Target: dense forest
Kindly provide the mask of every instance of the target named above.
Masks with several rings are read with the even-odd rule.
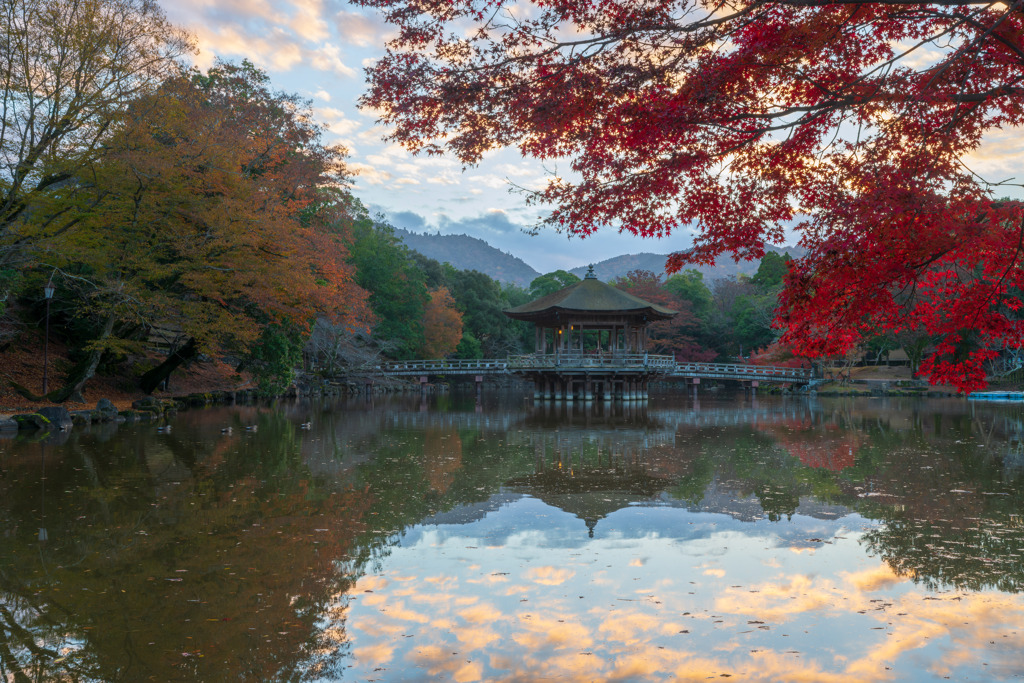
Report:
[[[0,135],[0,354],[18,344],[39,344],[44,324],[49,338],[65,345],[73,364],[55,375],[44,398],[22,387],[23,394],[60,402],[76,397],[99,371],[132,376],[142,391],[151,392],[180,366],[215,356],[253,374],[264,392],[277,393],[292,381],[295,368],[304,367],[330,375],[390,358],[492,358],[532,350],[532,330],[501,312],[579,279],[563,270],[538,277],[527,287],[499,283],[486,274],[441,263],[408,249],[385,221],[371,216],[349,189],[344,148],[324,143],[325,128],[314,120],[310,101],[275,89],[267,75],[250,63],[218,63],[204,72],[185,63],[193,48],[189,37],[169,23],[156,5],[140,0],[84,5],[56,0],[47,4],[7,3],[6,34],[10,48],[0,55],[5,80]],[[770,324],[785,265],[782,257],[769,253],[756,276],[706,284],[691,270],[667,278],[636,270],[614,284],[680,312],[652,332],[656,351],[696,360],[741,356],[776,339]],[[153,353],[154,336],[163,341],[164,353]]]

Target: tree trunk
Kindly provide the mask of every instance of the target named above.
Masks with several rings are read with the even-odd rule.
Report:
[[[150,394],[166,380],[172,372],[186,362],[192,360],[198,356],[198,346],[194,337],[188,340],[183,347],[172,353],[163,363],[144,374],[140,380],[140,387],[145,393]]]
[[[101,348],[92,351],[70,371],[65,386],[54,390],[43,396],[37,395],[26,388],[12,381],[8,382],[18,393],[32,401],[50,401],[56,403],[62,403],[69,400],[83,404],[82,390],[89,379],[93,377],[104,352]],[[111,315],[107,320],[97,342],[110,337],[117,317]]]
[[[45,396],[40,397],[21,392],[32,400],[47,400],[57,403],[62,403],[69,400],[80,403],[85,403],[81,393],[86,384],[94,375],[104,353],[103,349],[99,348],[92,351],[70,371],[65,387],[50,392]],[[117,317],[111,314],[107,319],[101,332],[96,341],[106,340],[112,333]]]

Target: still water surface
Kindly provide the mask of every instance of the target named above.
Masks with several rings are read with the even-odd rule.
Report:
[[[984,681],[1024,679],[1024,523],[1024,427],[1021,406],[956,400],[758,398],[742,395],[655,397],[643,404],[541,405],[513,393],[476,402],[472,396],[233,407],[184,412],[163,432],[152,424],[84,429],[53,437],[0,440],[0,681],[514,681],[697,680],[782,681]]]

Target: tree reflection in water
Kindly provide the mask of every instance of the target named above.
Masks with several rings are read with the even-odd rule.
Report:
[[[566,513],[573,543],[598,542],[622,531],[615,520],[631,510],[677,511],[692,520],[725,519],[761,534],[782,532],[799,519],[873,521],[859,538],[865,549],[926,590],[1019,591],[1024,575],[1021,560],[1021,423],[1013,409],[948,401],[836,401],[769,398],[584,405],[469,402],[447,397],[429,409],[399,401],[233,408],[183,413],[171,433],[157,433],[151,424],[72,433],[46,446],[45,463],[39,444],[23,437],[0,442],[0,676],[16,680],[115,680],[340,679],[353,661],[350,613],[372,603],[364,581],[390,571],[393,553],[435,528],[472,528],[511,506],[528,504]],[[822,547],[823,539],[793,539],[793,549]],[[39,542],[39,527],[48,529],[48,542]]]
[[[294,425],[278,412],[253,412],[233,417],[258,423],[258,441],[239,428],[230,435],[213,435],[222,413],[190,413],[172,433],[155,435],[152,427],[121,428],[115,437],[75,434],[45,472],[49,542],[43,547],[26,531],[37,510],[40,463],[17,446],[4,452],[1,485],[4,538],[0,559],[0,667],[15,680],[275,680],[289,677],[315,660],[330,661],[343,654],[344,637],[321,629],[322,617],[336,609],[352,578],[337,573],[335,561],[352,549],[370,502],[369,492],[317,482],[302,466]]]

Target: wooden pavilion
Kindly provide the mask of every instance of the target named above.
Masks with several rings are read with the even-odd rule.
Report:
[[[535,397],[567,400],[599,398],[632,400],[646,398],[649,379],[653,376],[666,373],[675,366],[672,357],[650,355],[647,349],[649,323],[672,318],[677,312],[646,301],[598,280],[591,268],[584,279],[559,291],[504,312],[509,318],[535,323],[535,354],[517,358],[511,367],[535,381]]]

